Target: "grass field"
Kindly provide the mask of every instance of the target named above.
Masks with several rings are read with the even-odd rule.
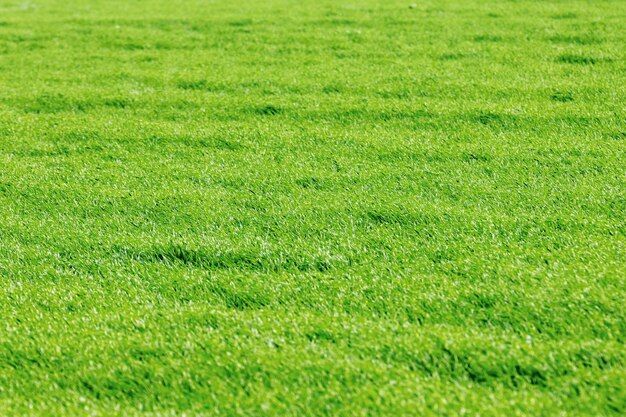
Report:
[[[0,416],[198,416],[202,415],[361,416],[624,416],[626,409],[626,1],[249,0],[161,0],[131,1],[3,0],[0,4]]]

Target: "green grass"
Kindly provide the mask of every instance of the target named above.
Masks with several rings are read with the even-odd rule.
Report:
[[[620,416],[626,414],[626,29],[625,1],[496,1],[312,0],[118,1],[4,0],[0,5],[0,416],[174,416],[219,415]]]

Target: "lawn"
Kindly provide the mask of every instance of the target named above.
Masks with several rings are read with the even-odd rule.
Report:
[[[3,0],[0,4],[0,416],[468,416],[624,416],[626,408],[626,1],[297,0]]]

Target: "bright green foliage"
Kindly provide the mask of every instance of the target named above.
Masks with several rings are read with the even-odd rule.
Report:
[[[175,416],[216,415],[623,416],[626,412],[626,1],[600,1],[270,0],[3,0],[0,4],[0,416]]]

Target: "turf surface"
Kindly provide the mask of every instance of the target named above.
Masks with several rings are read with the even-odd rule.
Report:
[[[626,414],[626,107],[626,1],[400,1],[396,0],[148,1],[3,0],[0,4],[0,416],[354,415],[615,416]]]

